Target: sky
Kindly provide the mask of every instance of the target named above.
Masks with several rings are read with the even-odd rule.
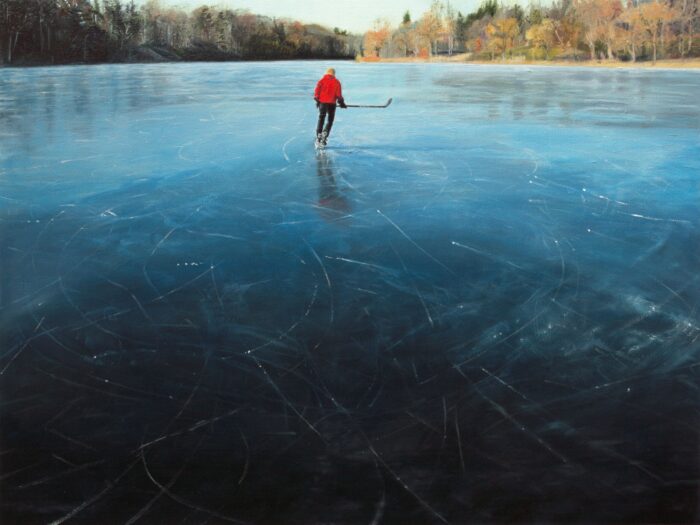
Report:
[[[171,5],[191,9],[204,4],[231,7],[237,9],[246,9],[254,13],[275,17],[296,19],[306,23],[318,23],[330,28],[337,27],[353,32],[362,33],[371,28],[374,20],[385,17],[394,26],[399,24],[406,10],[409,10],[414,20],[430,8],[431,0],[161,0],[161,5]],[[451,0],[452,7],[457,11],[468,13],[476,9],[482,0]]]

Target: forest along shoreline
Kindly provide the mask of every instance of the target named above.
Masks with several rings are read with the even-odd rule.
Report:
[[[527,59],[485,60],[474,59],[467,54],[458,54],[450,56],[435,56],[428,58],[413,57],[389,58],[366,60],[358,57],[357,62],[378,64],[387,63],[394,64],[398,63],[415,64],[420,63],[476,65],[493,66],[527,66],[613,68],[638,69],[700,69],[700,58],[676,59],[669,59],[659,60],[655,63],[650,61],[646,62],[636,62],[616,60],[581,60],[577,61],[569,60],[531,60]]]
[[[273,62],[308,61],[314,62],[332,60],[350,62],[354,61],[356,57],[323,57],[293,58],[281,57],[260,58],[254,57],[244,58],[204,53],[197,53],[195,57],[190,57],[189,53],[173,56],[166,50],[141,45],[138,49],[134,49],[125,57],[119,60],[105,61],[70,61],[57,63],[32,60],[19,60],[10,64],[0,63],[0,70],[7,69],[16,69],[50,67],[88,66],[107,65],[171,64],[222,63],[233,63],[256,62],[260,63]]]
[[[155,0],[149,0],[140,5],[117,0],[36,0],[31,2],[22,0],[0,0],[0,66],[35,66],[77,64],[270,60],[323,59],[354,59],[361,51],[362,37],[336,27],[332,29],[316,24],[305,24],[295,20],[270,18],[245,11],[203,6],[190,11],[168,6]]]
[[[655,63],[651,62],[635,62],[611,60],[590,61],[546,60],[507,60],[503,61],[475,60],[458,55],[450,57],[443,57],[419,58],[415,57],[403,58],[389,58],[378,60],[365,60],[361,58],[343,57],[333,58],[333,60],[379,65],[386,64],[442,64],[480,66],[510,66],[514,68],[521,67],[560,67],[583,68],[628,69],[653,70],[700,70],[700,59],[673,59],[659,60]],[[179,56],[172,58],[161,50],[149,48],[143,48],[132,53],[131,58],[117,62],[68,62],[56,64],[37,62],[21,62],[10,64],[0,64],[0,69],[96,65],[160,64],[165,63],[179,64],[196,63],[284,62],[295,61],[318,61],[329,60],[325,58],[270,58],[266,59],[246,58],[205,58],[187,59]]]
[[[331,60],[354,62],[362,64],[440,64],[486,66],[514,66],[593,68],[660,70],[666,69],[683,70],[700,70],[700,58],[659,60],[655,63],[651,62],[636,62],[613,60],[583,60],[579,61],[563,60],[527,60],[509,59],[497,61],[472,59],[462,54],[450,56],[434,56],[429,58],[411,57],[366,60],[360,57],[336,57]],[[185,56],[172,55],[170,51],[141,45],[138,50],[133,50],[129,57],[123,60],[112,62],[67,62],[55,64],[29,61],[20,61],[10,64],[0,63],[0,69],[91,65],[122,64],[197,63],[213,63],[297,61],[323,61],[329,58],[269,58],[265,59],[251,58],[221,57],[203,55],[190,59]]]
[[[636,63],[642,64],[663,62],[669,67],[695,67],[693,59],[700,59],[700,0],[554,0],[548,5],[530,2],[528,7],[503,0],[484,0],[474,12],[463,14],[455,8],[460,2],[433,0],[429,9],[416,18],[410,11],[405,11],[398,26],[386,20],[377,20],[364,36],[362,61],[421,61],[427,59],[442,61],[467,61],[475,63],[519,63],[610,67],[638,67]]]
[[[425,0],[427,10],[415,19],[409,11],[397,15],[398,26],[379,18],[364,35],[289,19],[265,17],[244,10],[204,5],[187,11],[156,0],[146,0],[139,5],[121,0],[0,0],[0,66],[38,66],[68,64],[304,60],[357,60],[361,62],[447,62],[480,64],[615,67],[697,69],[700,58],[700,0],[554,0],[549,7],[531,3],[528,8],[501,0],[486,0],[473,12],[465,15],[451,7],[459,1]]]

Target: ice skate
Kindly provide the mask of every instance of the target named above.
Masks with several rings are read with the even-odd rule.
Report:
[[[321,149],[325,146],[323,133],[320,133],[316,135],[315,144],[315,148],[318,149],[316,150]]]

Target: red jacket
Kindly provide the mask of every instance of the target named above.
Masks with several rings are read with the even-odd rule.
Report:
[[[340,82],[333,76],[327,74],[318,82],[314,92],[314,98],[318,100],[322,103],[331,104],[335,104],[338,100],[342,99],[342,90]]]

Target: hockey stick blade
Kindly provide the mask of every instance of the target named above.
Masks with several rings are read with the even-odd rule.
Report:
[[[346,105],[346,107],[351,108],[386,108],[392,103],[393,99],[394,98],[389,98],[385,105],[349,105],[351,104]]]

